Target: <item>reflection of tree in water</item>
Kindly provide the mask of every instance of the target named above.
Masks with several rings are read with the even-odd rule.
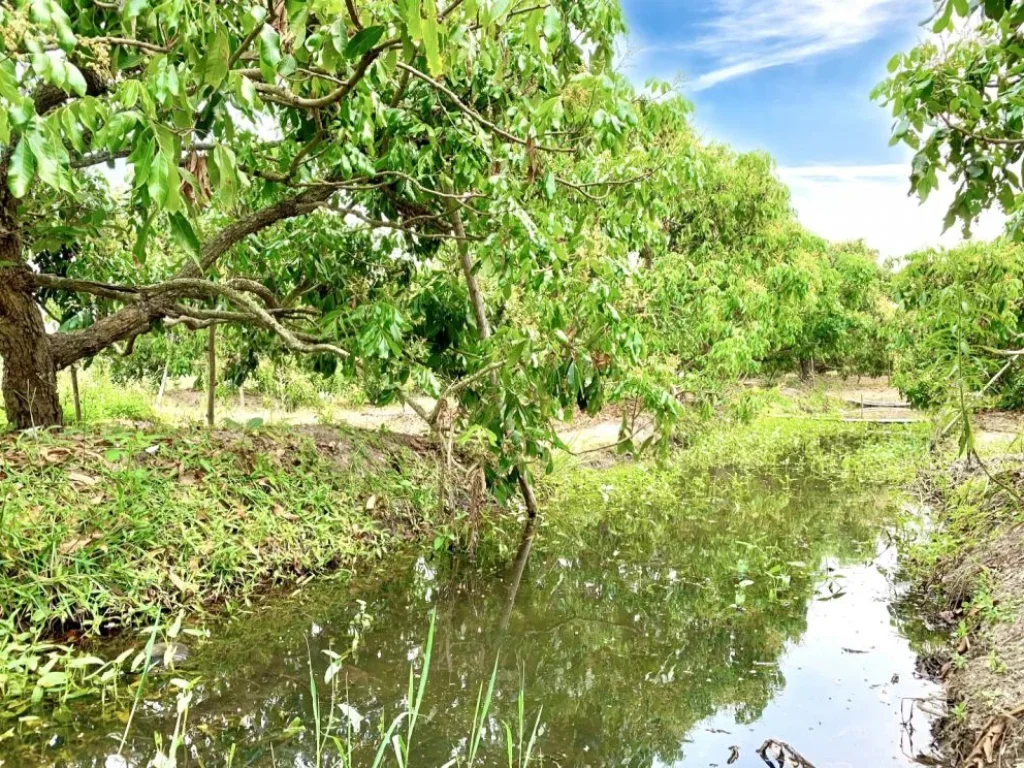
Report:
[[[193,749],[208,760],[238,743],[237,765],[269,763],[271,742],[278,765],[294,765],[299,754],[313,754],[307,644],[320,680],[327,662],[322,650],[348,646],[348,626],[360,598],[374,619],[354,663],[346,666],[349,701],[374,724],[360,733],[362,756],[369,765],[380,719],[390,722],[399,709],[408,680],[408,660],[422,652],[430,606],[438,608],[437,633],[423,719],[417,730],[415,754],[422,765],[442,764],[470,730],[478,686],[488,680],[497,652],[500,660],[491,737],[494,750],[504,750],[499,720],[515,720],[515,698],[524,679],[529,712],[543,706],[542,752],[564,765],[649,764],[654,757],[668,761],[679,757],[685,736],[695,723],[730,706],[742,722],[754,722],[784,682],[774,665],[787,642],[801,636],[817,578],[812,568],[826,555],[841,561],[867,557],[864,547],[878,529],[877,504],[847,489],[829,493],[808,486],[732,477],[687,480],[684,486],[631,469],[613,473],[614,487],[574,488],[565,519],[552,512],[531,546],[524,546],[501,581],[457,562],[437,572],[421,563],[362,591],[324,588],[298,606],[280,607],[230,625],[195,658],[207,672],[190,717]],[[146,713],[137,725],[136,749],[149,747],[153,730],[167,730],[167,717]],[[303,718],[307,731],[283,740],[281,733],[293,717]],[[103,765],[98,758],[73,761],[68,765]]]

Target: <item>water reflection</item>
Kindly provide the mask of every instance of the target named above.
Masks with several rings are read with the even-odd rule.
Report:
[[[418,766],[440,766],[466,747],[478,693],[498,661],[493,711],[485,730],[486,764],[504,763],[505,722],[516,723],[518,693],[524,685],[528,722],[543,708],[539,747],[547,762],[565,766],[724,765],[737,747],[739,766],[763,765],[753,750],[768,736],[790,741],[819,767],[910,764],[900,745],[899,701],[923,690],[913,676],[913,654],[888,611],[890,582],[877,568],[875,543],[889,511],[871,492],[804,482],[725,475],[653,489],[646,478],[621,470],[601,493],[600,506],[551,512],[540,530],[529,528],[509,566],[486,573],[463,562],[414,561],[397,563],[381,578],[351,588],[323,587],[226,624],[206,647],[195,650],[187,676],[202,675],[189,718],[188,749],[194,764],[222,765],[229,746],[236,745],[234,765],[313,766],[316,750],[308,667],[321,682],[332,652],[354,651],[340,673],[343,700],[364,720],[355,738],[355,764],[371,765],[381,730],[404,705],[410,664],[421,670],[429,611],[437,609],[437,628],[429,682],[413,750]],[[32,765],[103,766],[123,728],[115,711],[100,715],[95,708],[78,712],[52,745],[32,745]],[[151,701],[140,716],[125,754],[128,765],[144,765],[155,732],[168,733],[174,719],[165,702]],[[321,683],[322,711],[331,704]]]

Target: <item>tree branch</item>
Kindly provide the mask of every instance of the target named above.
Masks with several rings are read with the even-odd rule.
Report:
[[[169,53],[172,48],[136,39],[128,38],[104,36],[97,37],[87,38],[90,42],[96,42],[112,46],[132,47],[154,53]]]
[[[363,26],[359,18],[358,10],[356,8],[353,0],[346,0],[346,4],[349,16],[353,24],[358,30],[362,30]]]
[[[81,359],[92,356],[115,343],[150,330],[156,321],[166,316],[173,307],[173,298],[151,290],[147,295],[112,315],[102,318],[89,327],[78,331],[52,334],[50,338],[51,350],[56,367],[62,369]],[[223,228],[202,247],[198,261],[189,260],[170,282],[198,278],[235,244],[251,234],[255,234],[280,221],[307,214],[329,202],[334,190],[326,188],[309,189],[256,212]],[[105,287],[101,284],[92,286],[93,292]]]
[[[253,78],[256,90],[267,97],[271,101],[284,105],[304,109],[317,109],[325,107],[344,99],[358,83],[362,79],[370,65],[379,57],[380,53],[377,49],[372,49],[361,58],[352,76],[341,86],[322,97],[313,99],[301,97],[285,88],[268,84]]]
[[[1020,146],[1024,145],[1024,138],[1006,138],[992,137],[976,133],[964,127],[954,124],[948,116],[944,114],[940,114],[939,116],[948,128],[974,140],[999,146]]]
[[[404,62],[399,62],[397,66],[418,79],[430,85],[445,96],[462,112],[492,132],[510,142],[524,146],[548,152],[570,154],[575,153],[574,149],[556,147],[540,144],[536,144],[529,140],[522,139],[501,128],[461,101],[456,94],[443,84],[421,71]]]

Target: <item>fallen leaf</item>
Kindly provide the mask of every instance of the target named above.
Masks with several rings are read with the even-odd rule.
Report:
[[[168,570],[167,575],[172,584],[181,592],[197,592],[197,586],[183,580],[175,574],[173,570]]]
[[[88,486],[94,485],[100,482],[99,478],[94,477],[80,472],[73,471],[68,473],[69,480],[73,482]]]
[[[59,447],[41,447],[38,452],[42,458],[49,463],[58,463],[70,454],[70,449]]]
[[[274,504],[273,510],[275,514],[283,519],[290,521],[295,521],[300,520],[298,516],[286,510],[279,504]]]
[[[87,535],[74,537],[64,541],[58,548],[58,552],[63,555],[69,555],[79,551],[93,542],[101,538],[103,534],[97,530]]]

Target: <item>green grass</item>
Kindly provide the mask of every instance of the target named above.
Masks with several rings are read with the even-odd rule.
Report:
[[[293,586],[316,574],[343,574],[394,549],[405,538],[430,537],[437,508],[433,456],[419,454],[395,439],[352,431],[229,431],[139,429],[109,426],[0,436],[0,703],[0,720],[22,714],[29,703],[107,690],[121,671],[83,655],[73,638],[159,624],[165,615],[244,603],[256,593],[276,585]]]
[[[403,525],[417,525],[435,507],[429,473],[422,458],[396,443],[384,444],[378,437],[342,432],[327,444],[299,435],[273,431],[209,433],[200,429],[165,431],[112,428],[4,436],[0,445],[3,507],[0,511],[0,618],[54,631],[75,627],[92,634],[157,618],[162,610],[205,606],[221,600],[243,598],[260,588],[351,565],[361,558],[380,554]]]
[[[932,582],[934,574],[943,572],[967,553],[974,551],[996,539],[1002,532],[1024,521],[1024,509],[1006,488],[1012,488],[1019,497],[1022,488],[1014,472],[995,466],[989,466],[992,478],[980,471],[958,484],[953,482],[947,471],[934,472],[928,479],[929,504],[934,508],[932,521],[934,525],[927,536],[915,542],[907,551],[906,563],[908,570],[919,582]],[[968,591],[983,600],[988,590],[981,573],[978,582],[971,585]],[[944,464],[949,465],[949,455]]]
[[[806,474],[837,479],[897,485],[911,481],[919,469],[930,461],[927,456],[931,429],[930,424],[878,424],[795,418],[764,414],[745,424],[741,423],[701,433],[689,448],[675,459],[680,464],[692,468],[728,467],[750,470],[789,466],[798,467]]]

